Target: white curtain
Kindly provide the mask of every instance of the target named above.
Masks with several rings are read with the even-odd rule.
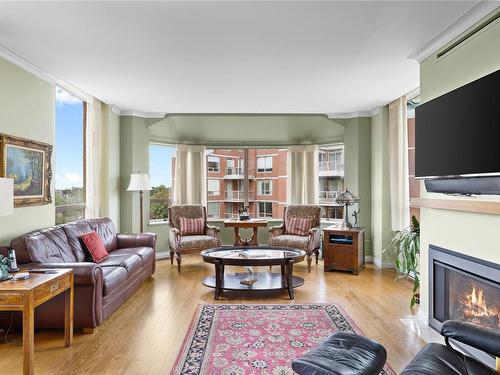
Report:
[[[177,145],[176,156],[176,166],[174,184],[174,204],[197,204],[206,205],[206,159],[204,146],[190,145]]]
[[[102,158],[101,134],[102,124],[101,103],[97,98],[92,98],[87,104],[86,142],[86,209],[85,218],[95,218],[100,217],[99,207],[100,209],[100,174]]]
[[[290,146],[288,150],[288,163],[287,167],[288,173],[288,204],[317,204],[319,196],[318,163],[318,145],[308,145],[306,146]]]
[[[390,167],[391,217],[391,226],[393,231],[399,231],[410,226],[409,219],[410,212],[409,201],[409,189],[408,156],[407,124],[406,105],[406,97],[404,96],[389,104],[389,145]]]

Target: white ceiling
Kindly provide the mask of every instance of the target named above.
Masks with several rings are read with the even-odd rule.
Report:
[[[346,113],[372,110],[416,88],[419,81],[418,63],[408,58],[475,5],[478,1],[374,2],[92,2],[28,3],[0,2],[0,45],[47,73],[123,110],[176,113]]]

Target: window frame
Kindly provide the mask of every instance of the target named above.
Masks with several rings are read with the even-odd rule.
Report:
[[[215,156],[210,154],[208,155],[207,156],[207,171],[212,172],[220,172],[221,165],[221,161],[219,156]],[[217,169],[210,169],[209,164],[210,161],[209,160],[210,158],[217,159]],[[214,162],[213,160],[212,162]]]
[[[167,201],[167,218],[163,218],[153,219],[151,217],[151,195],[148,195],[149,200],[148,211],[149,225],[169,224],[168,210],[169,206]],[[148,158],[149,156],[149,147],[152,145],[167,147],[173,148],[175,151],[177,146],[173,144],[154,141],[149,141],[148,146]],[[175,176],[174,175],[174,168],[172,168],[172,158],[170,164],[172,180],[171,192],[173,193],[174,185]],[[176,156],[176,150],[173,155],[174,159]],[[151,178],[151,170],[149,170],[150,180]],[[173,194],[172,195],[171,201],[173,204]]]
[[[257,172],[260,173],[269,173],[273,171],[273,156],[267,155],[263,155],[261,156],[256,156],[256,162]],[[264,166],[263,168],[259,168],[259,160],[264,160]],[[270,167],[267,167],[267,160],[270,160]]]
[[[273,208],[272,206],[273,202],[267,201],[258,201],[258,211],[258,218],[273,218]],[[270,211],[265,209],[262,211],[264,211],[264,215],[262,215],[261,206],[261,204],[265,206],[263,207],[266,208],[266,205],[270,205]]]
[[[220,187],[221,184],[219,179],[218,179],[207,177],[207,196],[219,196],[221,188]],[[214,180],[217,184],[217,190],[210,190],[210,184],[211,180],[213,182]]]
[[[88,100],[80,97],[80,96],[64,87],[56,85],[56,90],[59,88],[76,98],[82,101],[82,146],[83,150],[82,157],[82,170],[83,174],[82,179],[83,185],[82,190],[83,202],[70,204],[56,205],[54,197],[55,224],[57,224],[57,214],[72,211],[77,211],[81,212],[81,216],[84,220],[86,218],[87,200],[87,129],[88,125],[87,122]],[[57,164],[54,170],[54,176],[57,171]],[[57,127],[54,131],[55,138],[56,137]],[[59,224],[64,224],[68,222],[64,222]],[[56,101],[55,105],[57,105]]]

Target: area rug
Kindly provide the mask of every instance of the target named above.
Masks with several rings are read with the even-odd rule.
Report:
[[[285,375],[294,374],[291,368],[291,361],[316,346],[333,332],[340,331],[361,334],[359,329],[339,305],[331,304],[253,304],[205,304],[198,306],[172,371],[171,375],[188,375]],[[382,375],[395,375],[394,371],[386,364]]]

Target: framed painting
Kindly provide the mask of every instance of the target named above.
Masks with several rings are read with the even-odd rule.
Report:
[[[4,134],[0,134],[0,176],[14,179],[14,206],[19,207],[48,204],[52,202],[51,191],[51,183],[52,177],[51,162],[52,146],[47,144]]]

